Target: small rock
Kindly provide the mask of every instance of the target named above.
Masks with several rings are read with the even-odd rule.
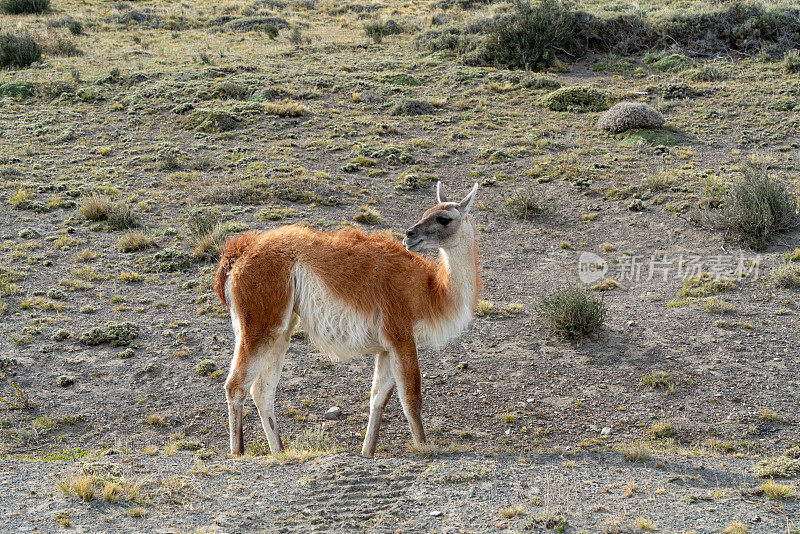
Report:
[[[438,510],[434,510],[434,511],[429,512],[429,515],[433,517],[438,517],[442,515],[442,512]]]
[[[533,404],[535,401],[535,399],[533,398],[529,398],[525,401],[529,404]]]
[[[337,406],[333,406],[325,412],[324,417],[327,420],[338,420],[341,415],[341,408]]]
[[[611,434],[612,428],[610,427],[604,427],[600,432],[602,436],[607,436]]]

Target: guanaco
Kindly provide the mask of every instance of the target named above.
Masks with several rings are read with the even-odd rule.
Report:
[[[227,240],[215,276],[215,291],[229,310],[235,337],[235,348],[225,388],[229,419],[230,447],[232,455],[243,455],[243,406],[248,389],[257,408],[272,454],[283,450],[274,410],[275,394],[291,336],[299,320],[309,339],[335,362],[370,353],[376,356],[371,392],[369,421],[362,449],[363,456],[374,456],[383,411],[395,387],[417,447],[426,443],[421,416],[421,379],[416,346],[423,345],[439,347],[462,332],[470,322],[482,284],[479,274],[478,253],[470,212],[478,189],[477,183],[461,202],[448,202],[437,182],[437,202],[406,232],[402,245],[387,235],[366,234],[350,229],[327,234],[294,224],[259,233],[253,231]],[[439,263],[428,260],[416,252],[439,249]]]

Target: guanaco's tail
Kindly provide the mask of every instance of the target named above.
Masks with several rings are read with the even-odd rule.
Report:
[[[225,297],[225,285],[230,271],[238,258],[244,254],[252,245],[256,241],[258,234],[255,232],[249,232],[229,238],[224,245],[222,254],[215,274],[214,289],[222,302],[228,307],[230,306]]]

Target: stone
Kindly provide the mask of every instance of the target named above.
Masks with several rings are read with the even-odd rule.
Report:
[[[333,406],[325,412],[324,417],[327,420],[338,420],[341,416],[341,408],[337,406]]]

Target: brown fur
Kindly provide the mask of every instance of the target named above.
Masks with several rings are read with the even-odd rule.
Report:
[[[256,403],[273,454],[283,448],[274,417],[274,396],[284,355],[299,314],[311,314],[302,320],[315,320],[313,311],[309,312],[305,300],[295,301],[296,283],[306,283],[305,270],[314,275],[307,283],[324,285],[323,291],[300,287],[302,299],[315,295],[312,306],[343,306],[362,318],[366,324],[381,324],[379,340],[360,340],[364,345],[354,345],[355,350],[377,351],[369,424],[361,453],[371,457],[374,452],[383,409],[393,390],[397,390],[416,445],[425,444],[421,415],[421,382],[414,327],[424,321],[425,336],[438,327],[443,340],[449,334],[447,328],[463,328],[468,305],[474,309],[481,286],[477,262],[477,250],[471,225],[461,234],[461,224],[468,224],[468,211],[477,189],[477,185],[460,204],[441,202],[426,213],[422,220],[408,231],[403,245],[383,234],[366,235],[353,230],[325,233],[296,225],[277,228],[263,233],[247,233],[226,242],[215,276],[214,290],[234,315],[234,328],[238,330],[237,346],[225,386],[228,403],[231,453],[243,454],[242,413],[247,387]],[[453,259],[449,252],[436,264],[405,248],[413,250],[458,250],[455,272],[446,264]],[[475,280],[470,280],[472,268],[463,264],[466,259],[474,261]],[[474,297],[472,302],[464,302],[465,291]],[[472,250],[462,247],[465,243],[471,243]],[[331,313],[332,309],[326,308],[320,312]]]
[[[447,278],[443,267],[407,250],[397,241],[380,234],[367,235],[354,230],[344,230],[334,233],[325,233],[292,224],[259,234],[249,233],[228,239],[215,276],[215,290],[223,303],[227,304],[224,293],[226,278],[231,275],[231,290],[241,317],[243,328],[243,348],[248,351],[258,345],[270,331],[282,323],[293,288],[291,272],[294,263],[299,262],[311,269],[337,297],[368,318],[380,314],[384,319],[384,335],[395,344],[413,340],[413,325],[421,319],[434,321],[447,311]],[[476,274],[476,285],[481,288],[480,277]],[[418,292],[418,287],[426,287],[426,292]]]

